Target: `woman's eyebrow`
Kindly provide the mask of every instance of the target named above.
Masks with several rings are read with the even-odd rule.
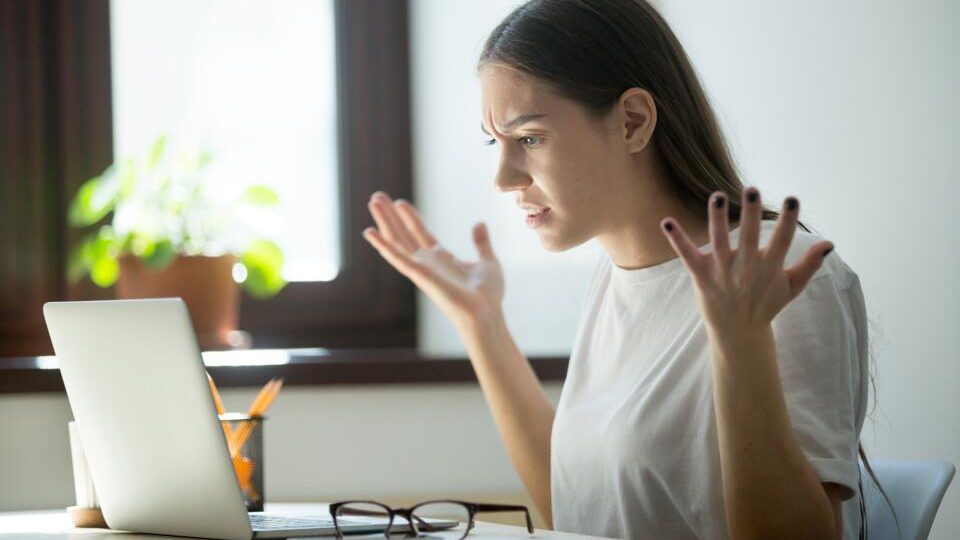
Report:
[[[525,115],[520,115],[504,125],[501,131],[509,131],[518,127],[528,122],[547,116],[546,114],[527,114]],[[490,135],[484,126],[482,121],[481,123],[480,128],[485,134]]]

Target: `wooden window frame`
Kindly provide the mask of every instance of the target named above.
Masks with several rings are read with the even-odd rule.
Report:
[[[65,219],[67,204],[83,180],[100,173],[113,159],[109,0],[38,0],[29,2],[0,2],[0,103],[0,232],[0,357],[45,355],[53,353],[42,317],[42,303],[53,300],[112,298],[113,291],[97,289],[89,283],[67,284],[66,258],[79,233],[68,228]],[[416,347],[415,287],[387,264],[360,235],[371,222],[366,205],[372,191],[385,190],[397,197],[412,198],[408,17],[407,0],[335,0],[337,48],[342,267],[339,276],[331,282],[292,283],[272,300],[260,301],[243,296],[239,326],[252,334],[255,347]]]
[[[341,239],[343,262],[340,274],[331,282],[291,283],[275,298],[264,302],[245,296],[241,307],[241,326],[252,333],[255,347],[289,347],[312,346],[335,347],[416,347],[416,314],[414,286],[385,262],[362,236],[363,229],[372,224],[367,205],[373,191],[384,190],[396,197],[412,198],[408,17],[406,0],[336,0],[337,55],[341,193]]]

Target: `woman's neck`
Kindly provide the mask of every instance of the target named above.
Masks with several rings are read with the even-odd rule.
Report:
[[[696,246],[700,246],[709,242],[709,232],[706,203],[701,212],[695,213],[681,203],[674,190],[667,187],[674,182],[665,169],[656,146],[651,144],[648,150],[637,156],[627,177],[633,179],[625,183],[616,200],[610,202],[610,210],[614,217],[596,237],[615,264],[624,269],[639,269],[657,265],[673,259],[678,256],[659,225],[666,216],[673,218]]]
[[[667,217],[672,217],[680,226],[695,245],[701,246],[709,242],[709,231],[706,219],[698,219],[681,212],[676,208],[671,210],[661,206],[661,211],[635,215],[633,219],[625,221],[622,225],[607,233],[598,235],[598,240],[616,265],[627,270],[639,269],[658,265],[673,259],[678,256],[660,228],[660,222]]]

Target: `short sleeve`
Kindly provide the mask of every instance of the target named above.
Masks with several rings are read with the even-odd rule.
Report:
[[[835,273],[820,273],[808,282],[804,290],[774,318],[772,325],[776,343],[779,372],[790,419],[802,451],[817,473],[821,481],[835,483],[849,488],[843,499],[854,496],[858,488],[857,450],[862,419],[858,418],[858,411],[862,410],[860,376],[862,350],[858,350],[862,336],[857,335],[861,327],[854,318],[862,311],[851,305],[851,299]]]

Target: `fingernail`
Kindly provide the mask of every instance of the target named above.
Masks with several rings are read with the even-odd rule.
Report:
[[[833,251],[834,247],[832,246],[823,252],[823,257],[825,257],[830,253]]]
[[[715,198],[714,202],[714,206],[717,208],[722,208],[724,205],[724,197],[721,195],[717,195]]]
[[[786,201],[786,208],[791,211],[796,209],[798,204],[798,202],[796,198],[792,197],[788,197]]]
[[[668,221],[663,224],[664,229],[669,232],[673,230],[673,226],[671,222]]]
[[[757,201],[757,193],[754,191],[748,191],[747,194],[747,200],[749,203],[753,203]]]

